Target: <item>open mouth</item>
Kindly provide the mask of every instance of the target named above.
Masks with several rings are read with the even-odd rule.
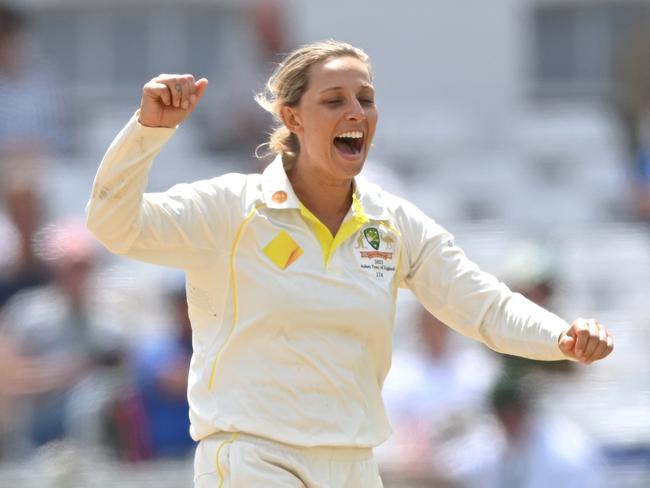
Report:
[[[357,156],[361,154],[363,148],[364,140],[363,132],[359,131],[351,131],[342,134],[334,138],[334,144],[340,152],[347,156]]]

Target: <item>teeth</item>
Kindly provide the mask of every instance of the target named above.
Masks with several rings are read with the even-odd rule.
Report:
[[[357,139],[363,137],[363,132],[359,131],[351,131],[340,134],[336,137],[343,138],[353,138]]]

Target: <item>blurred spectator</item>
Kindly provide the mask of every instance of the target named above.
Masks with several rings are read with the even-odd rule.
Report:
[[[171,283],[167,298],[173,312],[173,328],[171,332],[163,333],[136,345],[132,355],[132,363],[135,367],[136,393],[134,398],[127,402],[125,406],[131,410],[130,423],[122,423],[122,427],[138,429],[142,435],[137,441],[141,442],[140,446],[125,446],[130,452],[130,459],[140,459],[166,457],[186,457],[192,455],[195,445],[189,434],[189,407],[187,397],[187,377],[192,351],[192,339],[191,326],[188,315],[184,279],[179,278]],[[133,402],[138,400],[142,408],[141,412]],[[139,453],[132,452],[135,449],[140,449]]]
[[[45,385],[42,385],[40,379],[43,375],[39,374],[37,362],[22,356],[0,331],[0,460],[9,457],[11,450],[16,447],[12,444],[13,423],[17,415],[17,406],[16,399],[42,390]]]
[[[634,208],[639,217],[645,221],[650,223],[650,62],[650,23],[644,21],[634,29],[630,29],[628,35],[620,41],[613,62],[615,69],[616,92],[615,97],[626,131],[629,151],[629,158],[632,163],[631,173],[633,180],[633,200]]]
[[[218,88],[207,93],[205,101],[212,108],[206,114],[209,130],[206,139],[207,146],[214,151],[234,153],[243,158],[242,160],[249,164],[248,169],[243,165],[242,170],[258,169],[260,162],[254,157],[256,145],[263,141],[270,122],[267,112],[260,109],[254,99],[254,94],[260,91],[263,83],[272,69],[277,55],[287,49],[282,3],[278,1],[255,2],[248,10],[245,24],[235,39],[226,42],[237,42],[233,50],[227,50],[230,57],[219,65],[228,66],[227,70],[221,69],[210,76],[211,83]]]
[[[2,104],[0,104],[0,171],[6,175],[7,167],[14,162],[13,157],[24,154],[33,155],[44,154],[63,149],[65,145],[65,126],[61,100],[58,94],[57,85],[43,62],[35,52],[27,33],[27,17],[9,4],[2,2],[0,6],[0,91],[2,95]]]
[[[55,226],[44,235],[43,254],[52,266],[54,278],[52,284],[24,291],[16,295],[8,302],[0,319],[0,331],[4,337],[5,348],[17,357],[28,361],[24,378],[16,378],[32,386],[15,395],[17,417],[13,419],[13,455],[19,456],[29,454],[33,448],[59,438],[70,437],[85,443],[101,444],[105,439],[106,411],[119,387],[120,367],[123,360],[123,351],[120,339],[112,329],[100,323],[101,317],[93,310],[93,293],[89,281],[98,257],[93,238],[81,223],[68,223]],[[12,375],[21,374],[19,369]]]
[[[5,203],[8,220],[4,226],[0,224],[0,309],[11,296],[23,289],[44,284],[50,280],[50,271],[48,265],[36,252],[35,245],[37,231],[41,228],[43,220],[43,209],[41,196],[34,182],[26,179],[12,179],[6,193]]]
[[[498,431],[484,414],[484,403],[498,370],[498,363],[495,357],[483,347],[468,343],[418,304],[419,310],[417,325],[419,344],[417,349],[395,354],[392,367],[383,388],[384,400],[394,433],[392,437],[377,450],[377,458],[383,470],[400,472],[408,476],[423,476],[439,483],[449,483],[461,481],[465,472],[483,463],[485,457],[490,457],[494,446],[498,441]],[[466,456],[468,448],[472,450],[472,457]]]
[[[509,375],[503,377],[495,386],[491,395],[491,402],[496,416],[502,426],[506,441],[505,446],[499,446],[497,462],[487,465],[476,473],[471,486],[483,488],[597,488],[605,485],[603,480],[604,468],[603,461],[594,446],[594,442],[572,422],[566,418],[554,417],[535,410],[530,384],[520,377]]]
[[[556,266],[553,256],[539,244],[531,240],[522,240],[515,243],[509,251],[504,264],[503,278],[512,290],[520,293],[533,302],[552,311],[554,307],[553,298],[556,279]]]

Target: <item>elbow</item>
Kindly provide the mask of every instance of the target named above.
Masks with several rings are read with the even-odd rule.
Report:
[[[86,209],[86,218],[85,223],[86,227],[101,244],[109,251],[114,254],[123,255],[128,253],[131,247],[132,240],[128,238],[122,226],[114,226],[93,211],[90,202]]]

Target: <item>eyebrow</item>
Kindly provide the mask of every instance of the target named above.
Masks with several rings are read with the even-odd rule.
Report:
[[[326,88],[320,91],[319,93],[324,93],[330,91],[340,90],[344,88],[341,86],[335,86],[333,87]],[[360,87],[363,89],[369,89],[373,91],[374,91],[374,89],[373,85],[369,84],[364,84]]]

